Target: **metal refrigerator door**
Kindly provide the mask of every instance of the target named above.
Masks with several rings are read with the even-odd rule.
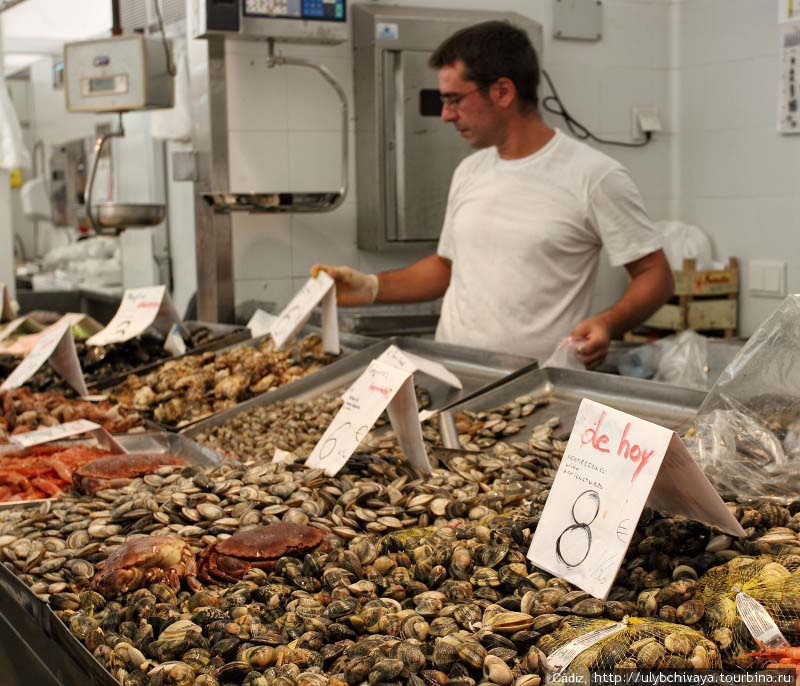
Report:
[[[427,62],[432,52],[405,50],[391,52],[387,56],[393,68],[394,107],[387,110],[387,115],[395,114],[393,125],[396,141],[396,155],[386,155],[393,167],[396,195],[396,231],[392,231],[392,221],[388,222],[390,240],[408,241],[437,239],[441,231],[452,174],[459,162],[472,151],[454,128],[440,119],[438,106],[431,110],[430,103],[438,98],[438,83],[436,71],[429,68]],[[393,203],[387,203],[389,209]]]

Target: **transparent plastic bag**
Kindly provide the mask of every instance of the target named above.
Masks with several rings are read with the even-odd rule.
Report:
[[[712,247],[708,235],[699,227],[678,221],[661,221],[656,223],[656,227],[661,233],[665,253],[672,269],[677,270],[683,270],[683,259],[696,259],[696,269],[714,269],[720,266],[712,260]]]
[[[698,412],[693,429],[687,436],[686,443],[698,463],[723,496],[734,496],[740,502],[767,500],[784,504],[798,499],[796,482],[800,474],[800,355],[797,350],[800,337],[800,295],[795,294],[788,297],[754,334],[722,373]]]
[[[655,380],[680,386],[704,389],[708,388],[708,345],[705,337],[693,331],[688,330],[661,342],[660,353]]]
[[[540,368],[551,367],[566,369],[585,370],[585,366],[577,356],[576,349],[580,345],[580,341],[567,336],[559,344],[555,350],[545,362],[540,365]]]

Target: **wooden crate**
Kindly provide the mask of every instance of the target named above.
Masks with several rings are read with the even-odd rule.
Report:
[[[739,267],[737,258],[730,258],[728,268],[721,270],[697,271],[695,260],[684,260],[683,270],[673,272],[675,283],[675,292],[671,302],[661,308],[643,324],[648,327],[673,331],[682,331],[688,329],[707,331],[721,330],[726,338],[735,336],[738,320]]]

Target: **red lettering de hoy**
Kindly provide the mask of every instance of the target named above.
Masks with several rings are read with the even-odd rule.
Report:
[[[624,429],[616,450],[616,455],[625,459],[629,459],[637,465],[632,477],[632,482],[638,476],[654,453],[654,450],[647,450],[642,446],[629,440],[628,435],[632,424],[628,422]],[[610,453],[611,451],[608,445],[610,441],[609,436],[600,430],[606,413],[602,412],[595,425],[586,429],[581,436],[581,445],[591,444],[594,449],[602,453]]]

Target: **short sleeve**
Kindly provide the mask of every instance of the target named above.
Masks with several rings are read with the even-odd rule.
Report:
[[[594,186],[589,195],[589,216],[592,226],[598,234],[609,255],[609,260],[612,266],[619,266],[627,264],[658,250],[662,247],[662,242],[644,207],[644,203],[638,190],[628,172],[620,167],[609,172]]]
[[[444,221],[437,248],[438,255],[451,261],[455,259],[454,228],[454,216],[457,205],[457,198],[458,190],[461,185],[461,179],[464,172],[463,168],[464,162],[463,160],[456,169],[452,177],[448,195]]]

